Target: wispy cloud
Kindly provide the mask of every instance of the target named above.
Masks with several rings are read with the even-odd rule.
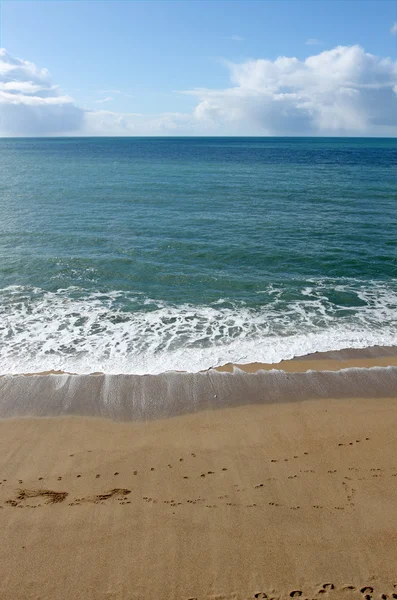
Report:
[[[95,103],[105,103],[110,101],[114,99],[113,98],[109,96],[110,97],[106,97],[102,99],[95,101]]]
[[[128,98],[132,98],[135,97],[131,94],[118,89],[107,89],[103,90],[98,90],[97,93],[100,94],[117,94]]]
[[[232,36],[228,36],[224,39],[235,41],[240,41],[238,42],[244,41],[245,38],[241,37],[243,36],[235,35],[230,35]]]
[[[390,33],[393,35],[397,35],[397,22],[394,22],[391,28],[390,29]]]
[[[321,41],[319,39],[315,38],[310,38],[305,42],[307,46],[308,45],[321,45]]]

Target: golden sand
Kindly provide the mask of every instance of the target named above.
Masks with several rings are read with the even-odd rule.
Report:
[[[251,598],[286,599],[291,597],[332,599],[391,598],[397,593],[397,400],[392,398],[371,400],[358,398],[247,406],[209,411],[145,423],[116,423],[109,420],[74,417],[0,420],[0,596],[1,600],[117,600],[148,599],[247,600]]]

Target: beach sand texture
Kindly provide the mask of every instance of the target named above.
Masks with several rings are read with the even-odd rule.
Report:
[[[5,600],[86,600],[179,599],[244,600],[252,598],[289,598],[360,599],[397,597],[397,414],[395,398],[340,398],[225,408],[148,422],[114,422],[108,419],[73,417],[4,419],[0,421],[0,518],[2,537],[0,548],[0,599]]]

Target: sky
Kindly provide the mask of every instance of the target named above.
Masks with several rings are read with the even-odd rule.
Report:
[[[107,1],[18,1],[0,0],[0,136],[93,135],[310,135],[397,136],[397,0],[251,0]]]

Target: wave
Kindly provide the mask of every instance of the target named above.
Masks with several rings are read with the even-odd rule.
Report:
[[[143,374],[177,370],[194,372],[227,363],[265,362],[273,363],[312,353],[354,348],[395,345],[397,326],[397,279],[387,282],[321,279],[309,280],[299,284],[270,284],[258,293],[255,305],[222,298],[208,305],[178,304],[149,299],[140,293],[120,291],[107,292],[83,290],[75,287],[53,291],[21,286],[11,286],[0,290],[0,372],[4,374],[61,370],[78,373],[94,372]]]

